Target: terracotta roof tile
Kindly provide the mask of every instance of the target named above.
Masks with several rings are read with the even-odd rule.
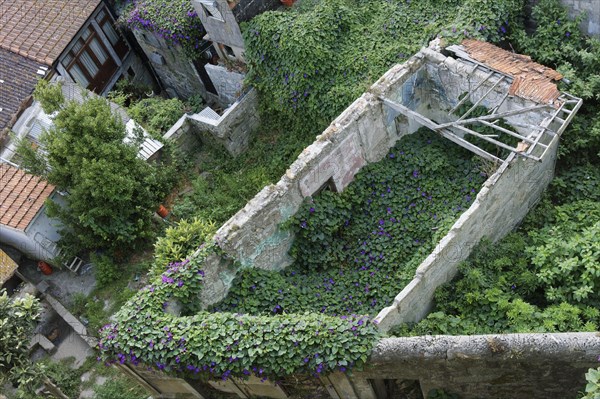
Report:
[[[0,48],[8,50],[49,66],[54,62],[77,33],[102,0],[0,0]],[[41,45],[34,46],[35,42]]]
[[[554,70],[531,60],[529,56],[514,53],[507,51],[485,42],[470,39],[466,39],[461,43],[467,53],[474,59],[489,66],[494,69],[514,77],[513,82],[509,90],[509,94],[532,100],[540,103],[549,104],[553,104],[561,94],[553,81],[557,81],[563,78],[561,74]]]
[[[0,131],[9,126],[11,120],[16,113],[23,102],[33,91],[38,79],[41,75],[37,75],[40,63],[2,49],[0,49]]]
[[[21,170],[7,164],[0,164],[0,224],[24,231],[42,207],[45,201],[53,192],[55,187],[38,177],[28,174]]]

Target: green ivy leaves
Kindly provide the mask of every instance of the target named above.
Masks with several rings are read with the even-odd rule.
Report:
[[[214,248],[206,245],[197,257],[189,261],[172,263],[169,268],[127,303],[116,315],[116,323],[104,326],[100,333],[101,338],[99,346],[102,358],[108,362],[143,364],[161,370],[184,374],[206,373],[214,378],[243,377],[252,374],[265,378],[298,373],[316,374],[362,367],[378,335],[377,330],[368,319],[360,316],[336,317],[308,313],[271,316],[255,316],[236,313],[208,313],[197,308],[203,273],[199,268],[205,258]],[[178,316],[165,312],[166,305],[174,301],[180,302],[188,316]]]
[[[367,1],[349,0],[331,0],[310,3],[285,12],[265,12],[242,26],[249,68],[248,81],[260,91],[262,105],[269,113],[277,113],[294,121],[301,121],[304,126],[322,126],[328,123],[394,64],[405,60],[438,35],[458,41],[468,36],[498,40],[504,37],[521,9],[521,0],[490,1],[472,0]]]
[[[250,269],[240,271],[226,299],[214,308],[220,310],[256,314],[298,313],[308,311],[332,315],[355,314],[375,315],[385,304],[389,303],[412,278],[415,270],[453,223],[457,216],[473,202],[485,177],[477,169],[478,164],[467,152],[426,130],[405,137],[393,148],[384,160],[367,166],[359,172],[352,183],[341,193],[326,191],[306,201],[297,214],[288,222],[296,237],[291,252],[296,262],[281,273]]]

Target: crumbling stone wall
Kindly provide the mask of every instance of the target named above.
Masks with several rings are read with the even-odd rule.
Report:
[[[216,119],[210,118],[200,113],[182,116],[163,137],[174,141],[181,150],[192,154],[201,143],[203,136],[208,135],[218,143],[222,145],[234,156],[238,155],[247,149],[251,132],[259,126],[258,95],[255,90],[250,90],[241,96]]]
[[[243,267],[254,267],[279,271],[292,263],[288,253],[294,238],[289,231],[279,226],[295,214],[306,197],[312,195],[326,184],[340,192],[350,183],[362,166],[380,160],[402,135],[415,132],[422,125],[385,105],[381,99],[388,98],[441,122],[451,119],[443,108],[451,108],[458,100],[458,95],[473,88],[483,71],[478,71],[472,76],[472,67],[434,51],[425,48],[404,64],[393,67],[364,94],[351,105],[307,148],[300,155],[277,184],[266,187],[218,230],[215,239],[226,255]],[[383,329],[405,320],[413,321],[423,317],[429,310],[434,289],[454,276],[458,262],[466,258],[475,244],[484,236],[499,239],[516,226],[538,199],[540,194],[552,178],[556,147],[554,141],[542,163],[530,162],[510,156],[485,185],[474,204],[456,223],[449,233],[417,271],[417,277],[406,287],[398,286],[399,297],[377,317]],[[218,280],[206,279],[206,285],[222,287],[210,293],[215,297],[205,297],[205,304],[215,303],[226,297],[235,269],[220,272]],[[534,104],[523,99],[508,98],[498,112]],[[550,111],[531,113],[526,119],[528,123],[539,125],[547,118]],[[472,102],[484,94],[493,83],[488,82],[473,93]],[[489,96],[494,101],[502,96],[509,87],[507,83]]]
[[[483,237],[496,241],[503,237],[513,229],[536,203],[553,177],[558,141],[558,135],[550,142],[542,142],[550,147],[541,163],[511,154],[497,169],[491,165],[488,172],[490,176],[472,204],[459,218],[448,233],[419,267],[414,278],[395,298],[393,304],[383,309],[376,317],[383,331],[403,322],[416,322],[425,317],[431,308],[433,295],[436,288],[452,279],[456,273],[458,264],[467,257]],[[452,58],[447,58],[426,48],[422,52],[430,61],[416,72],[413,77],[393,92],[393,99],[441,123],[452,120],[447,111],[458,102],[459,95],[467,92],[486,76],[486,71],[473,71],[473,67]],[[534,125],[548,125],[553,108],[507,117],[507,122]],[[481,103],[489,108],[498,104],[508,89],[509,83],[502,83]],[[498,113],[536,105],[532,102],[519,98],[509,98],[504,101]],[[483,96],[495,82],[487,82],[471,93],[474,102]],[[403,129],[412,130],[416,123],[410,118],[400,116]],[[523,127],[515,127],[526,134]]]
[[[387,76],[387,80],[381,81],[372,88],[373,92],[365,93],[351,105],[308,147],[300,155],[277,184],[267,186],[217,231],[215,239],[226,255],[243,267],[256,267],[271,270],[280,270],[291,264],[292,260],[287,253],[294,238],[290,232],[281,228],[280,224],[296,213],[305,197],[315,194],[324,184],[329,184],[337,191],[343,190],[351,181],[360,168],[368,163],[380,160],[400,137],[394,119],[386,120],[380,99],[375,94],[389,89],[391,84],[406,80],[424,62],[418,57],[413,57],[410,61],[393,69]],[[205,304],[215,303],[225,297],[235,270],[221,270],[219,281],[205,277],[205,285],[223,287],[219,292],[211,288],[213,297],[205,297]],[[207,263],[205,270],[210,269],[211,265]]]

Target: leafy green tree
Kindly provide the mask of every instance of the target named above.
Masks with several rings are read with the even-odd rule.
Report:
[[[42,370],[38,364],[32,364],[29,358],[29,352],[28,343],[37,321],[40,311],[39,303],[35,297],[28,295],[21,298],[13,299],[8,296],[5,290],[0,290],[0,385],[10,382],[17,385],[23,390],[32,390]]]
[[[28,169],[44,175],[46,179],[60,190],[67,191],[66,207],[52,201],[47,204],[48,216],[60,219],[64,226],[61,244],[75,252],[85,249],[127,250],[139,239],[149,236],[153,211],[171,187],[169,176],[171,169],[148,164],[137,156],[137,145],[125,144],[126,130],[121,120],[111,112],[108,100],[94,96],[88,98],[82,104],[72,101],[57,105],[56,100],[50,105],[46,104],[46,95],[40,99],[44,108],[51,107],[60,108],[54,119],[54,126],[42,135],[41,141],[46,153],[45,171],[39,173],[40,165],[23,165]]]

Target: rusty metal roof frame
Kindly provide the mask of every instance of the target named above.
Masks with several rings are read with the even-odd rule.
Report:
[[[463,114],[456,121],[440,124],[396,102],[384,97],[380,98],[387,107],[412,118],[422,125],[439,133],[446,138],[460,145],[482,157],[495,163],[502,163],[503,160],[459,136],[453,130],[459,130],[464,134],[474,136],[526,158],[541,162],[548,150],[560,136],[583,103],[581,99],[564,92],[559,92],[559,96],[548,103],[543,103],[519,109],[505,112],[497,113],[501,106],[511,93],[507,91],[500,101],[490,108],[490,114],[467,119],[468,115],[502,82],[511,84],[515,77],[472,59],[462,46],[451,46],[446,49],[453,52],[463,60],[473,66],[469,78],[473,77],[476,70],[483,71],[485,75],[449,112],[449,116],[453,113],[464,103],[469,100],[474,92],[487,82],[494,82],[484,95],[480,98]],[[551,116],[544,119],[539,126],[510,123],[511,125],[532,128],[532,133],[527,136],[497,125],[502,118],[530,112],[538,112],[545,109],[555,109]],[[520,139],[520,143],[515,148],[487,135],[483,135],[465,126],[469,124],[481,124],[492,128],[498,132],[498,136],[504,134]],[[542,148],[541,155],[534,155],[535,148]],[[558,128],[552,130],[550,126],[554,122],[558,122]]]

